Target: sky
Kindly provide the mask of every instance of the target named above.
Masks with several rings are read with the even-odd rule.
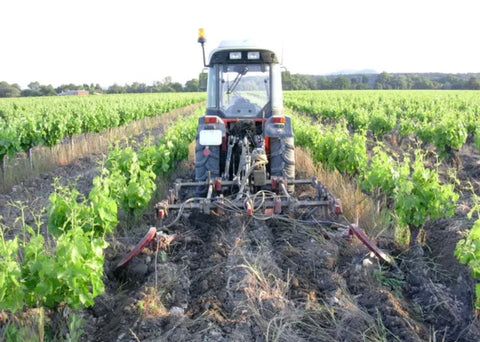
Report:
[[[201,48],[197,41],[198,28],[205,28],[207,53],[225,39],[250,39],[276,47],[286,68],[292,73],[327,74],[345,70],[357,70],[372,69],[378,72],[438,72],[455,73],[480,72],[480,31],[479,22],[480,2],[473,0],[400,0],[297,0],[293,1],[249,0],[236,1],[224,0],[203,1],[121,0],[0,0],[0,81],[19,84],[23,88],[33,81],[51,85],[92,83],[107,87],[115,83],[122,85],[140,82],[150,84],[170,76],[174,81],[183,83],[198,76],[203,67]]]

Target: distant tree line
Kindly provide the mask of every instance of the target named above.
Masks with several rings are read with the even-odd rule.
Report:
[[[480,73],[460,74],[428,73],[424,74],[396,74],[384,72],[377,74],[359,74],[322,76],[314,75],[295,74],[285,71],[282,75],[283,90],[305,90],[382,89],[461,89],[480,90]],[[105,89],[98,84],[64,84],[55,88],[51,85],[42,85],[37,82],[30,82],[27,89],[21,89],[18,84],[9,84],[5,82],[0,82],[0,97],[7,97],[50,96],[73,90],[85,90],[92,94],[148,93],[165,92],[194,92],[201,91],[199,79],[191,79],[184,84],[173,82],[171,77],[166,77],[161,81],[154,82],[150,85],[136,82],[129,84],[123,85],[114,84]]]
[[[193,79],[188,81],[183,85],[178,82],[173,82],[171,77],[166,77],[161,81],[153,82],[153,84],[149,85],[142,83],[135,82],[130,85],[121,86],[117,84],[110,86],[106,91],[106,93],[114,94],[125,93],[146,93],[169,92],[196,92],[200,91],[199,86],[199,79]]]
[[[314,75],[292,74],[287,71],[282,74],[283,90],[326,90],[359,89],[463,89],[480,90],[480,73],[470,74],[447,74],[437,73],[415,74],[392,74],[385,72],[378,74],[360,74],[342,75],[320,76]]]
[[[51,96],[55,95],[71,90],[86,90],[91,93],[100,92],[104,92],[100,85],[88,84],[79,85],[69,84],[64,84],[56,88],[51,85],[42,85],[38,82],[32,82],[28,84],[28,88],[22,90],[18,84],[9,84],[6,82],[0,82],[0,97],[16,97],[47,96]]]
[[[177,82],[173,82],[171,77],[167,77],[160,81],[154,82],[150,85],[136,82],[122,86],[117,84],[114,84],[105,89],[98,84],[82,84],[78,85],[72,84],[64,84],[55,88],[51,85],[43,85],[38,82],[30,82],[27,89],[23,89],[17,84],[9,84],[6,82],[0,82],[0,97],[19,97],[42,96],[52,96],[73,90],[85,90],[92,94],[111,94],[134,93],[146,93],[169,92],[196,92],[200,91],[198,79],[193,79],[188,81],[183,85]]]

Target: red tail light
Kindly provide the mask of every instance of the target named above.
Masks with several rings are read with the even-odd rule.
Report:
[[[335,209],[335,214],[338,215],[342,214],[342,209],[339,201],[335,201],[334,207]]]
[[[205,116],[205,119],[204,120],[205,124],[213,124],[218,122],[218,118],[214,116]]]
[[[285,117],[283,116],[279,117],[273,117],[273,119],[272,120],[274,124],[284,124],[285,122]]]

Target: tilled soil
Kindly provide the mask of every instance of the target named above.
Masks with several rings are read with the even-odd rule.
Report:
[[[388,236],[378,241],[382,248],[396,258],[395,266],[382,265],[358,240],[349,241],[326,227],[303,225],[290,218],[262,221],[239,215],[209,216],[198,213],[187,214],[171,229],[179,235],[165,252],[147,249],[124,268],[115,270],[117,263],[141,238],[148,228],[156,223],[153,215],[147,212],[131,229],[118,231],[106,251],[105,276],[106,292],[97,298],[93,307],[82,310],[84,341],[480,341],[480,324],[472,307],[474,283],[468,269],[458,263],[453,255],[454,246],[473,222],[465,218],[472,200],[463,195],[454,218],[435,221],[428,225],[425,246],[411,250],[399,249]],[[90,154],[72,163],[23,182],[0,194],[0,213],[4,224],[13,227],[22,210],[9,204],[20,200],[35,211],[47,206],[54,178],[61,177],[63,182],[75,180],[80,191],[88,194],[93,177],[97,174],[97,162],[102,159],[102,154]],[[465,145],[457,156],[463,165],[458,177],[463,182],[470,181],[476,184],[480,157],[475,149]],[[192,170],[191,161],[178,168],[188,175]],[[27,222],[34,223],[34,215],[27,214]]]
[[[155,253],[148,249],[119,274],[109,273],[109,288],[106,295],[99,297],[95,306],[84,311],[84,317],[91,322],[84,336],[85,340],[124,341],[262,341],[266,340],[291,341],[433,341],[476,341],[480,336],[479,326],[471,306],[473,283],[465,269],[454,275],[434,262],[431,255],[397,254],[397,267],[382,266],[359,241],[348,242],[341,237],[326,239],[322,229],[297,224],[293,221],[258,221],[240,216],[220,217],[192,214],[176,226],[179,237],[170,247],[165,258],[160,257],[155,269]],[[118,260],[118,254],[113,253],[108,256],[107,269],[111,270]]]

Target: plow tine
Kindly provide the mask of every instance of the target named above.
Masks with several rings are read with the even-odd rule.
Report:
[[[371,251],[376,255],[379,259],[388,264],[392,264],[393,263],[393,259],[388,255],[378,248],[366,235],[357,225],[352,224],[350,225],[349,226],[349,230],[350,234],[357,236],[358,239]]]
[[[116,270],[127,264],[143,250],[148,243],[152,242],[154,245],[152,250],[163,250],[167,248],[173,240],[177,238],[179,234],[172,234],[170,235],[158,230],[154,227],[151,227],[146,234],[139,243],[135,246],[133,250],[128,253],[117,265],[114,270]]]
[[[119,262],[115,268],[116,269],[120,268],[121,267],[129,262],[142,251],[145,246],[155,237],[157,233],[157,229],[155,227],[151,227],[147,233],[139,243],[135,246],[133,250],[129,253]]]

